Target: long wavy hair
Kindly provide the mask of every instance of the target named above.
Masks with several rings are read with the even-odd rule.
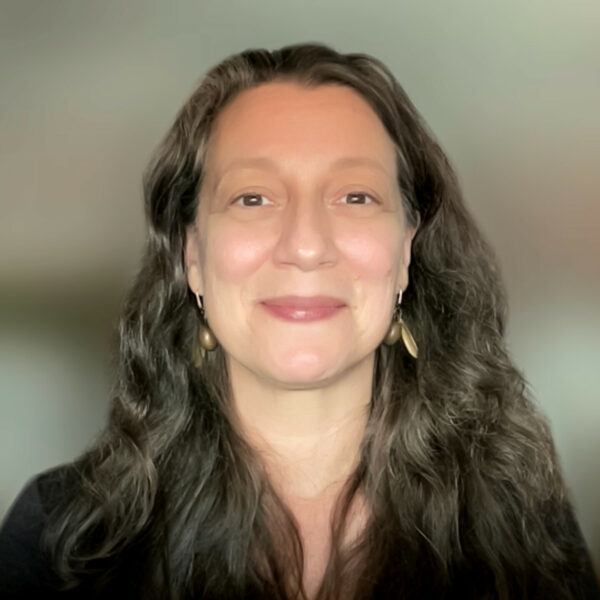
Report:
[[[420,345],[419,359],[413,360],[400,345],[377,348],[372,398],[358,466],[339,499],[332,526],[332,551],[317,598],[480,597],[501,598],[576,597],[568,582],[579,567],[571,516],[548,427],[528,397],[524,379],[509,359],[504,340],[506,301],[495,258],[465,208],[453,169],[406,94],[383,63],[363,54],[341,54],[322,45],[305,44],[273,51],[251,50],[230,57],[208,72],[182,109],[149,165],[144,186],[149,233],[142,266],[126,299],[120,323],[118,370],[107,427],[93,446],[73,464],[74,491],[51,517],[44,538],[65,587],[81,584],[98,591],[130,589],[144,598],[307,598],[302,585],[303,549],[293,517],[274,491],[255,452],[235,427],[230,412],[228,375],[222,350],[198,356],[199,314],[187,285],[183,256],[186,230],[195,220],[211,126],[225,105],[240,92],[266,82],[288,80],[310,87],[328,84],[347,86],[362,96],[378,115],[396,147],[399,186],[408,220],[420,226],[413,242],[409,286],[403,297],[403,317]],[[349,506],[359,492],[367,502],[370,517],[359,539],[349,547],[342,543]]]

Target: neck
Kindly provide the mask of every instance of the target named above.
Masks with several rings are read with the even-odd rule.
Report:
[[[367,418],[371,395],[374,357],[370,355],[349,372],[324,386],[307,389],[288,389],[260,378],[237,362],[230,360],[228,364],[236,419],[241,432],[260,455],[272,484],[283,497],[290,500],[313,499],[336,496],[356,467]]]

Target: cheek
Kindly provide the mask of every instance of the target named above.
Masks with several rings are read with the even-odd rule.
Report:
[[[358,279],[377,281],[395,276],[398,271],[400,260],[400,235],[397,227],[389,225],[375,226],[346,232],[338,238],[338,245],[354,275]]]
[[[258,269],[268,256],[269,240],[264,233],[248,227],[221,223],[216,216],[207,228],[207,234],[205,238],[205,248],[203,264],[203,269],[208,281],[219,281],[231,283],[239,283]]]

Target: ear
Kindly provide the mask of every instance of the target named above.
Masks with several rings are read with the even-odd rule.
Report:
[[[187,228],[184,249],[184,263],[186,272],[186,276],[189,288],[195,294],[204,295],[202,273],[200,259],[201,254],[200,249],[200,244],[196,227]]]
[[[401,243],[400,254],[399,277],[400,287],[403,291],[408,285],[408,270],[411,260],[412,243],[418,227],[406,224],[405,228],[404,237]]]
[[[402,261],[406,269],[410,265],[411,257],[412,242],[417,230],[417,226],[410,226],[406,225],[405,237],[402,244]]]

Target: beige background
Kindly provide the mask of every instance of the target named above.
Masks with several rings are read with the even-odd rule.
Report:
[[[600,290],[600,117],[600,2],[571,0],[337,1],[206,0],[197,2],[17,0],[0,3],[0,517],[31,474],[74,457],[87,446],[104,421],[110,390],[109,343],[122,295],[135,270],[144,237],[140,185],[142,168],[174,115],[205,69],[225,56],[251,46],[275,47],[297,41],[323,41],[341,50],[373,53],[391,67],[444,145],[459,173],[469,205],[499,254],[511,302],[509,346],[551,422],[565,472],[586,537],[596,557],[600,557],[600,403],[600,314],[597,300]]]

